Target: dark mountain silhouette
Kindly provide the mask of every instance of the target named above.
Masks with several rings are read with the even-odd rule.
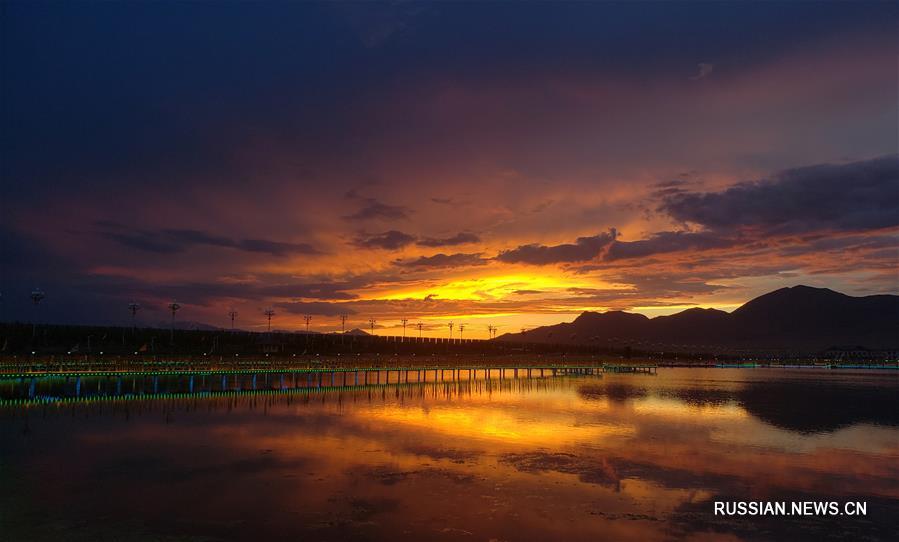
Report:
[[[584,312],[572,322],[537,328],[524,333],[506,334],[496,340],[569,344],[599,344],[700,349],[716,347],[818,351],[840,346],[864,347],[871,349],[891,349],[899,346],[899,295],[880,295],[853,297],[827,289],[804,286],[796,286],[777,290],[753,299],[731,313],[713,309],[694,308],[673,315],[648,318],[642,315],[616,311],[602,313]]]
[[[175,321],[174,328],[178,330],[190,330],[213,331],[224,329],[219,327],[201,322],[195,321]],[[161,320],[154,327],[161,329],[167,329],[173,326],[171,321]]]

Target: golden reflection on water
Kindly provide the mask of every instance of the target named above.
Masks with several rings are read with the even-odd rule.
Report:
[[[899,439],[894,414],[877,409],[854,409],[852,418],[814,420],[778,406],[813,381],[839,402],[843,393],[864,392],[874,404],[890,406],[898,388],[895,377],[856,379],[848,391],[830,376],[804,375],[798,380],[741,371],[660,371],[660,376],[632,375],[439,384],[323,393],[299,397],[285,395],[35,408],[2,413],[3,482],[23,495],[4,519],[8,532],[34,531],[33,514],[52,505],[49,526],[65,525],[87,541],[101,532],[78,524],[71,514],[103,514],[106,518],[140,518],[140,528],[112,519],[102,526],[139,541],[159,536],[191,536],[230,540],[254,540],[263,538],[456,540],[579,540],[758,539],[758,519],[713,517],[712,502],[717,499],[868,500],[875,512],[860,525],[817,518],[797,522],[782,518],[764,528],[781,539],[813,539],[845,529],[847,538],[891,528],[884,515],[896,512],[899,495]]]

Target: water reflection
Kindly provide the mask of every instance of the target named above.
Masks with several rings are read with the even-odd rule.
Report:
[[[68,402],[0,406],[0,511],[0,530],[30,540],[81,539],[146,540],[372,539],[591,540],[740,539],[891,538],[899,503],[899,432],[895,417],[899,384],[895,375],[690,369],[660,371],[658,376],[620,375],[422,382],[333,389],[293,387],[257,376],[255,391],[241,380],[242,393],[212,394],[207,381],[195,380],[193,393]],[[715,518],[711,502],[722,499],[865,500],[869,506],[866,518]],[[833,405],[871,400],[836,413]],[[161,389],[190,389],[182,379]],[[803,397],[821,408],[811,417]]]
[[[694,379],[688,371],[684,378],[670,377],[665,379],[623,382],[609,379],[578,387],[579,395],[588,400],[607,399],[620,402],[652,396],[673,399],[686,406],[709,407],[739,406],[749,414],[779,428],[806,433],[825,432],[862,423],[892,426],[899,426],[899,397],[896,392],[897,376],[889,372],[845,373],[819,372],[811,375],[805,370],[794,372],[755,370],[738,374],[736,380],[720,379],[710,380]]]

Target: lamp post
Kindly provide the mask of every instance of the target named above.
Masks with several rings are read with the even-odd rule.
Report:
[[[344,343],[346,331],[345,326],[346,328],[346,321],[348,317],[348,313],[340,313],[339,317],[341,321],[341,347]]]
[[[271,320],[274,315],[275,315],[275,311],[270,307],[266,309],[265,308],[264,313],[267,318],[267,329],[270,334],[271,331]]]
[[[38,307],[40,303],[45,297],[45,293],[39,288],[36,288],[31,292],[30,297],[35,308],[34,310],[33,333],[33,337],[37,336],[36,335],[36,328],[38,320]]]
[[[131,302],[128,306],[129,312],[131,313],[132,327],[132,331],[136,330],[136,314],[141,308],[140,304],[136,302]]]
[[[171,315],[170,341],[173,346],[174,343],[174,337],[175,317],[176,313],[181,307],[180,303],[174,301],[167,306],[171,310]]]

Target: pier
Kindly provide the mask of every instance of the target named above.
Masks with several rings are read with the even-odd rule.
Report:
[[[656,374],[657,370],[657,365],[643,365],[625,364],[623,365],[603,365],[602,368],[604,373],[637,373]]]
[[[513,381],[575,376],[601,377],[606,373],[655,373],[655,366],[585,365],[502,366],[500,367],[478,366],[447,367],[443,366],[409,367],[353,367],[274,369],[247,369],[147,371],[143,370],[119,371],[39,372],[0,375],[0,404],[29,404],[129,398],[134,397],[223,395],[236,392],[275,392],[291,390],[344,390],[371,387],[487,381]]]

